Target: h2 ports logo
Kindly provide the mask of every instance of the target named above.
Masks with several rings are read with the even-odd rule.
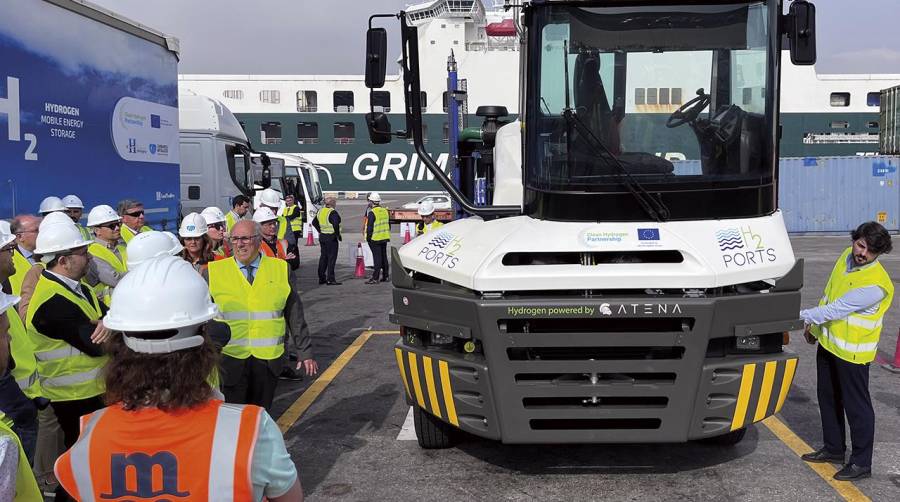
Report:
[[[446,231],[440,231],[419,251],[418,256],[447,269],[453,269],[458,264],[459,258],[455,255],[462,248],[462,238]]]
[[[764,264],[776,261],[777,257],[774,249],[765,245],[761,234],[754,233],[749,225],[741,228],[732,227],[718,230],[715,235],[726,268],[741,267]]]

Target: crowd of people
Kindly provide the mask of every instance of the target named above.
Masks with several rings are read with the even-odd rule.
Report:
[[[0,222],[0,500],[42,500],[42,492],[55,490],[55,501],[131,497],[210,499],[294,501],[303,497],[296,469],[285,448],[283,437],[269,414],[279,376],[286,367],[308,377],[318,373],[301,299],[295,285],[294,271],[299,265],[296,241],[302,230],[302,211],[290,197],[282,202],[279,192],[267,189],[260,195],[261,206],[251,215],[249,197],[237,195],[228,214],[213,206],[184,216],[176,235],[147,228],[143,203],[131,199],[91,208],[82,226],[84,207],[78,196],[48,197],[40,204],[38,215],[18,215],[10,222]]]

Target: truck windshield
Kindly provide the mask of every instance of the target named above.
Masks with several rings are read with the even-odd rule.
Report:
[[[568,194],[629,194],[624,178],[628,178],[669,207],[671,219],[753,216],[774,211],[774,93],[768,91],[773,71],[769,26],[770,8],[764,1],[732,4],[595,7],[552,5],[536,10],[532,30],[540,39],[531,49],[525,180],[527,206],[558,207],[546,198]],[[647,214],[627,205],[610,205],[604,216],[615,220],[647,219]],[[753,203],[724,208],[746,200]]]

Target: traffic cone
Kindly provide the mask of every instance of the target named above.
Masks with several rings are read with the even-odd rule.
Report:
[[[356,264],[355,273],[355,277],[360,278],[365,277],[365,266],[363,252],[362,248],[361,243],[358,243]]]
[[[306,246],[315,246],[315,243],[313,233],[313,229],[310,225],[307,229],[307,239]]]
[[[411,237],[408,223],[405,229],[404,241],[403,244],[409,243],[411,241]]]
[[[894,358],[893,362],[887,362],[881,366],[892,373],[900,373],[900,330],[898,330],[898,338],[895,350]]]

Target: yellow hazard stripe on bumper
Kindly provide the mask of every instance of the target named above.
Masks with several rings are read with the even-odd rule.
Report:
[[[780,410],[786,398],[794,377],[798,360],[793,358],[785,360],[745,364],[742,369],[740,385],[731,426],[731,430],[737,430],[751,423],[760,421]],[[776,394],[777,396],[773,407],[773,398]],[[777,387],[778,393],[774,394]]]
[[[402,379],[409,399],[414,401],[422,408],[436,416],[447,421],[455,426],[459,426],[452,386],[448,362],[427,356],[405,351],[395,347],[395,354]],[[418,371],[421,365],[422,372]]]

